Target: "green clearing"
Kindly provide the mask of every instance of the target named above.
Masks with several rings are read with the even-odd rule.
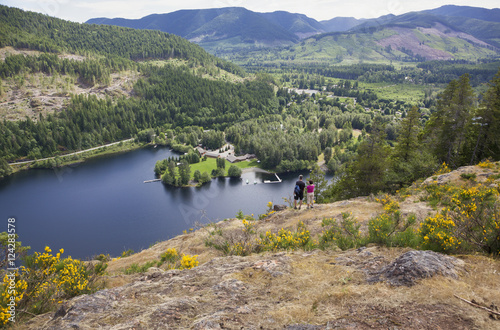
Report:
[[[361,88],[375,92],[378,98],[381,99],[397,100],[414,104],[416,104],[424,98],[425,94],[425,90],[430,88],[434,91],[438,91],[441,89],[434,87],[421,85],[407,84],[374,83],[365,83],[359,82],[360,89]]]
[[[217,169],[216,162],[216,158],[207,158],[206,161],[201,161],[198,163],[192,164],[190,165],[191,171],[191,178],[193,178],[194,172],[199,169],[200,173],[206,172],[211,174],[212,170]],[[228,162],[230,161],[225,160],[225,175],[227,175],[227,171],[232,164],[242,169],[255,167],[259,167],[260,164],[254,159],[250,161],[244,161],[233,163]]]

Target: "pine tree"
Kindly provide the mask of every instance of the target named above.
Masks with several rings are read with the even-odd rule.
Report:
[[[181,185],[187,185],[189,181],[190,177],[190,168],[189,164],[186,160],[182,160],[180,163],[179,167],[178,165],[179,175]]]
[[[391,162],[389,176],[389,181],[398,188],[415,180],[426,175],[430,174],[435,167],[437,163],[428,150],[419,140],[418,137],[421,131],[420,119],[420,113],[415,105],[409,112],[407,116],[402,120],[396,145],[391,156]]]
[[[473,150],[473,154],[471,158],[471,163],[490,157],[496,160],[500,159],[500,69],[490,83],[490,86],[484,95],[482,101],[475,118],[476,130],[478,131]]]
[[[462,164],[467,157],[465,150],[467,134],[470,128],[475,99],[473,91],[469,83],[469,74],[464,74],[457,80],[452,80],[441,94],[437,106],[437,110],[431,117],[426,127],[426,131],[425,135],[429,137],[429,141],[433,148],[434,153],[441,162],[445,162],[452,167],[457,167]]]
[[[337,184],[332,187],[332,193],[335,199],[338,200],[375,193],[386,189],[389,150],[385,140],[385,130],[378,117],[373,124],[371,132],[360,144],[358,148],[358,154],[348,166]]]

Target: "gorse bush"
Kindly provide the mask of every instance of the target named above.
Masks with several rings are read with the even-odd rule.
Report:
[[[387,194],[384,198],[375,200],[382,203],[384,207],[384,213],[381,214],[370,220],[368,224],[368,242],[383,244],[387,246],[403,246],[416,247],[418,243],[418,237],[413,228],[417,218],[412,213],[405,221],[403,218],[399,210],[399,203],[390,198]]]
[[[421,225],[419,232],[423,240],[421,248],[425,250],[432,250],[438,252],[448,252],[448,253],[456,251],[461,242],[454,236],[455,225],[454,221],[450,218],[445,209],[444,208],[442,213],[438,213],[432,217],[427,217]]]
[[[0,298],[0,326],[3,326],[9,322],[9,318],[12,316],[9,312],[12,303],[16,304],[13,306],[18,306],[20,301],[22,300],[25,292],[27,288],[27,282],[21,278],[18,272],[11,275],[10,277],[7,273],[3,278],[3,282],[1,284],[0,291],[2,292]]]
[[[81,294],[90,293],[98,289],[96,281],[98,277],[107,268],[101,263],[94,265],[90,263],[84,263],[79,260],[72,259],[70,256],[64,259],[60,259],[65,250],[61,249],[55,256],[48,246],[43,253],[35,252],[33,255],[24,257],[24,264],[15,275],[15,290],[10,290],[9,284],[12,280],[6,275],[0,288],[1,296],[0,304],[1,322],[5,323],[5,311],[6,305],[13,295],[16,302],[16,315],[29,314],[39,314],[49,311],[61,301]]]
[[[175,248],[169,248],[166,252],[161,255],[158,265],[159,266],[163,264],[167,264],[167,269],[190,269],[194,267],[198,266],[199,262],[197,260],[197,255],[192,255],[194,256],[183,254],[179,254]]]
[[[481,251],[491,253],[500,254],[500,207],[498,199],[499,190],[479,185],[479,186],[461,190],[452,197],[453,204],[451,208],[447,210],[448,215],[455,225],[455,229],[454,233],[455,237],[463,242],[462,248],[466,251]]]
[[[307,245],[311,245],[311,239],[310,234],[305,225],[302,221],[298,222],[296,231],[286,230],[282,228],[277,233],[273,233],[269,231],[264,234],[261,234],[260,240],[258,240],[258,244],[261,246],[262,250],[276,251],[277,250],[295,250],[301,248],[306,248]]]
[[[442,198],[444,208],[434,216],[426,218],[421,225],[419,232],[423,241],[422,248],[442,252],[483,252],[500,255],[500,206],[498,200],[499,189],[485,186],[481,184],[473,187],[452,188],[444,186],[439,189],[446,193],[446,198]]]
[[[451,198],[456,191],[458,191],[458,188],[452,186],[446,185],[439,185],[435,181],[434,184],[429,184],[424,187],[426,193],[421,197],[421,201],[426,201],[433,207],[437,207],[438,204],[449,206],[453,205],[452,204]]]
[[[197,255],[192,255],[194,256],[188,255],[182,255],[181,261],[180,262],[181,264],[180,269],[190,269],[199,265],[199,263],[197,260]]]
[[[174,264],[178,261],[180,257],[176,249],[174,248],[168,248],[166,252],[163,253],[160,257],[160,261],[163,265],[163,263]]]
[[[443,162],[439,169],[433,174],[433,176],[445,174],[451,172],[451,170],[445,162]]]

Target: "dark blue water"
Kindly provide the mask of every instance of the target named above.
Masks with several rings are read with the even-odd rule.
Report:
[[[32,247],[32,251],[42,251],[46,244],[54,250],[65,249],[65,254],[78,258],[88,258],[101,253],[115,256],[128,249],[139,251],[158,241],[168,239],[194,227],[197,222],[204,223],[234,217],[239,210],[256,216],[266,212],[268,202],[283,204],[283,197],[291,197],[298,173],[280,175],[284,182],[275,184],[263,184],[264,179],[276,180],[274,176],[258,173],[245,173],[240,180],[226,178],[216,179],[200,188],[181,188],[167,187],[160,182],[148,183],[142,181],[154,179],[154,166],[157,160],[163,159],[175,154],[164,148],[146,148],[118,155],[97,158],[81,164],[53,170],[32,170],[18,173],[0,182],[0,231],[6,231],[8,218],[15,218],[16,231],[21,242]],[[254,179],[259,183],[254,185]]]

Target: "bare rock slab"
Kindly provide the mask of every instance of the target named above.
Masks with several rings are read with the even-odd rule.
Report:
[[[368,279],[368,282],[373,283],[381,281],[385,281],[390,284],[396,286],[412,286],[420,279],[432,277],[436,275],[440,275],[452,278],[457,280],[460,271],[463,271],[464,263],[463,261],[454,257],[445,255],[431,251],[410,251],[401,255],[388,265],[384,267],[374,276]]]

